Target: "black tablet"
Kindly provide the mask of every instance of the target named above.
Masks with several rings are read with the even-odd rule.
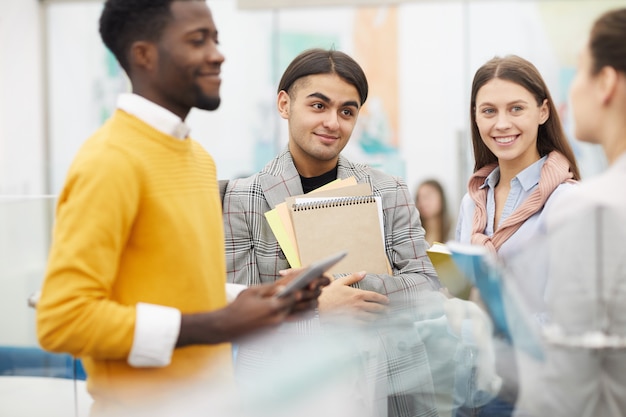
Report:
[[[320,276],[330,268],[346,256],[347,252],[344,251],[323,259],[312,264],[306,268],[275,295],[278,297],[283,297],[307,286],[316,278]]]

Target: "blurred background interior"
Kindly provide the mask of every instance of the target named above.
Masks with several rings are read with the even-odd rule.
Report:
[[[534,63],[545,78],[573,145],[584,179],[601,171],[606,163],[600,150],[574,140],[567,92],[574,73],[578,50],[584,43],[591,21],[603,11],[626,4],[624,0],[210,0],[209,4],[220,34],[220,47],[226,58],[222,71],[222,105],[215,113],[193,110],[188,119],[194,137],[215,157],[220,179],[246,176],[260,170],[287,142],[285,127],[275,109],[276,86],[280,74],[295,55],[309,47],[335,48],[351,55],[363,66],[370,83],[370,94],[345,154],[353,160],[365,162],[405,179],[412,191],[425,178],[436,178],[446,189],[453,227],[457,208],[472,169],[468,99],[473,71],[495,55],[518,54]],[[84,415],[90,401],[84,392],[81,363],[64,356],[46,354],[38,349],[34,326],[34,311],[26,301],[38,289],[43,277],[56,198],[77,148],[113,111],[117,94],[128,90],[128,82],[111,54],[103,47],[96,27],[103,1],[89,0],[2,0],[0,7],[0,313],[0,416]],[[46,401],[32,401],[43,393]]]

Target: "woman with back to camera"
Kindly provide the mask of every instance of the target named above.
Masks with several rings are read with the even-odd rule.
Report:
[[[431,245],[435,242],[445,243],[450,237],[450,220],[445,193],[443,187],[440,182],[434,179],[428,179],[421,182],[416,190],[415,199],[415,203],[420,215],[422,226],[425,230],[425,240]]]
[[[534,416],[620,417],[626,415],[626,263],[626,194],[625,190],[626,176],[626,7],[607,12],[595,20],[587,43],[579,55],[576,75],[572,83],[570,92],[576,138],[582,141],[601,145],[610,165],[604,173],[584,182],[573,191],[560,197],[547,213],[548,248],[556,253],[550,257],[550,280],[547,301],[552,322],[549,327],[560,330],[556,334],[546,332],[547,342],[545,360],[540,363],[539,373],[524,380],[534,392],[523,405]]]
[[[456,232],[456,241],[486,246],[503,259],[513,256],[533,239],[545,226],[544,212],[555,196],[571,186],[580,176],[573,153],[565,135],[554,103],[543,79],[534,65],[521,57],[511,55],[491,59],[477,70],[472,84],[470,109],[471,131],[475,161],[474,173],[468,182],[468,192],[462,200]],[[504,384],[497,398],[477,409],[459,409],[458,416],[509,416],[513,413],[517,390],[517,378],[515,374],[513,352],[506,345],[501,350],[496,345],[498,373],[503,377]],[[528,284],[540,295],[545,290],[545,278],[528,275],[528,280],[538,280]]]

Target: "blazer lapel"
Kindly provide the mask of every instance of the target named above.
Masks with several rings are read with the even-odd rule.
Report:
[[[259,174],[259,182],[267,202],[270,208],[274,208],[277,204],[284,202],[285,198],[294,195],[299,195],[303,193],[300,177],[296,169],[290,154],[286,149],[267,165]]]
[[[364,165],[354,164],[340,154],[338,164],[338,178],[343,179],[351,177],[355,177],[357,183],[367,183],[371,184],[371,179],[369,174]]]
[[[301,181],[292,159],[291,155],[287,149],[286,149],[269,163],[259,174],[259,182],[268,205],[272,208],[281,203],[289,196],[299,195],[303,194]],[[343,179],[354,176],[358,183],[371,183],[371,179],[365,165],[354,164],[340,154],[338,165],[338,178]]]

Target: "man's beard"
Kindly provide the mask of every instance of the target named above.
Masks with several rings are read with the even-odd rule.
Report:
[[[219,107],[221,100],[219,95],[210,96],[203,93],[200,88],[196,87],[195,102],[194,107],[198,108],[198,109],[211,111],[215,110]]]

